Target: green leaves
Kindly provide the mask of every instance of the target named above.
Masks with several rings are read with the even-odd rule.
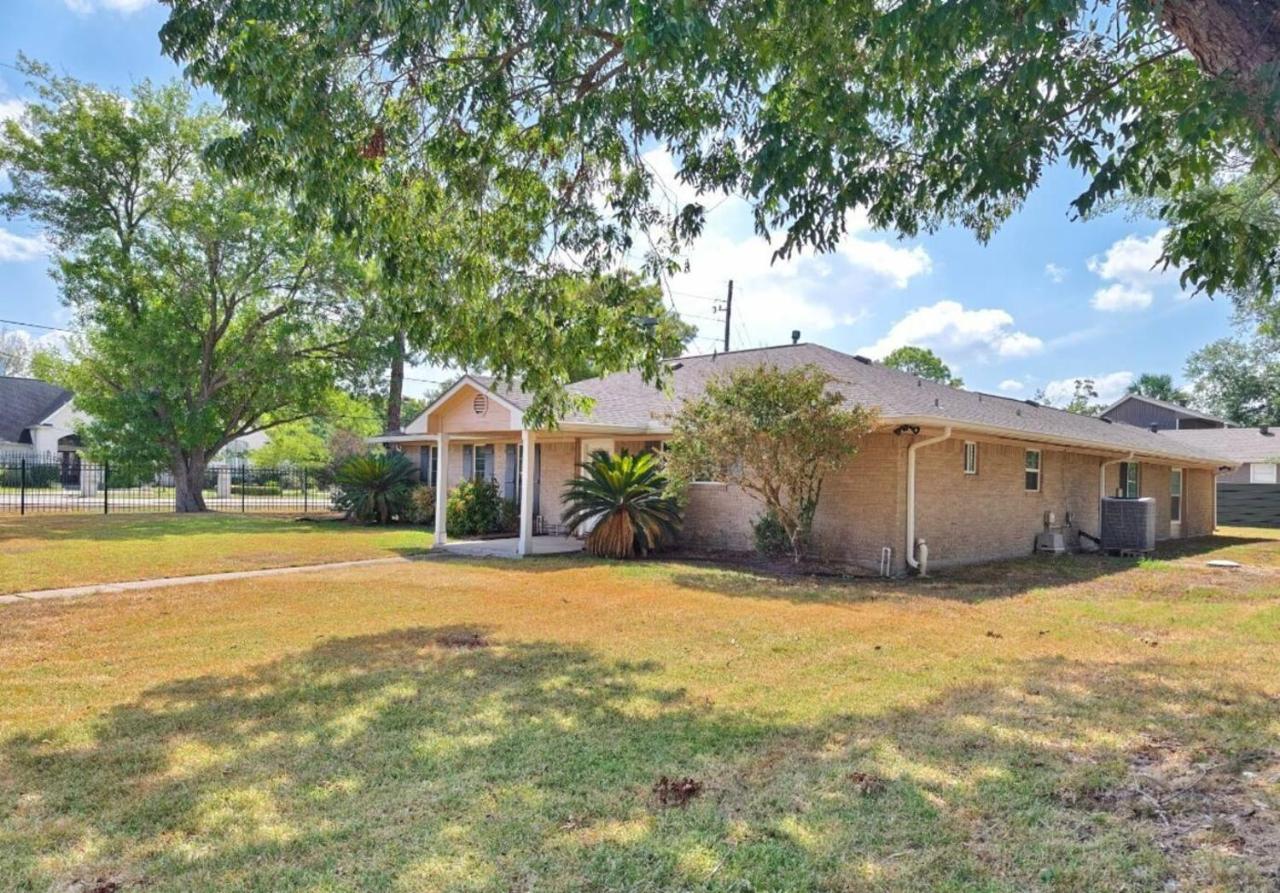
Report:
[[[562,520],[568,529],[589,528],[586,546],[590,553],[606,557],[623,558],[647,555],[675,537],[681,522],[678,503],[668,493],[668,482],[655,455],[650,453],[613,455],[598,450],[580,468],[582,473],[565,484],[563,497],[566,505]]]
[[[875,412],[860,406],[848,407],[830,375],[813,365],[785,369],[761,365],[733,370],[727,377],[709,381],[702,397],[683,403],[674,420],[669,448],[671,476],[682,481],[715,480],[739,486],[756,497],[787,533],[797,562],[805,552],[824,477],[857,454],[861,438],[875,428]]]

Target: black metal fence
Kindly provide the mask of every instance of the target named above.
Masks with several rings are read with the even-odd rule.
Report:
[[[176,491],[170,472],[133,468],[123,464],[78,462],[71,466],[64,462],[24,458],[0,458],[0,514],[164,512],[174,510]],[[215,511],[279,513],[330,511],[333,480],[325,470],[289,467],[213,466],[205,471],[202,494],[207,507]]]

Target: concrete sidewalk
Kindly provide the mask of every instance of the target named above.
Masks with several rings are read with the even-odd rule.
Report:
[[[193,584],[222,582],[327,570],[411,563],[429,558],[430,554],[414,557],[390,557],[260,569],[174,577],[167,577],[133,581],[97,583],[81,586],[0,594],[0,605],[85,596],[90,594],[147,590]]]

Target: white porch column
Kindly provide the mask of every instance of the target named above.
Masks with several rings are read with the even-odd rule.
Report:
[[[522,557],[532,552],[534,488],[534,443],[533,432],[526,428],[522,430],[522,441],[520,479],[520,507],[518,553]]]
[[[435,524],[435,545],[442,546],[447,543],[446,519],[447,515],[448,481],[448,439],[446,433],[442,432],[437,436],[437,458]]]

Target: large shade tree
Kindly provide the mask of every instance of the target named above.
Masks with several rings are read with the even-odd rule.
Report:
[[[1053,164],[1070,165],[1086,180],[1071,209],[1086,214],[1113,195],[1159,196],[1154,210],[1170,225],[1165,251],[1197,289],[1247,291],[1269,303],[1276,287],[1279,217],[1258,218],[1228,185],[1244,175],[1271,199],[1280,181],[1279,6],[1254,0],[1021,0],[987,3],[934,0],[767,3],[504,0],[334,3],[327,0],[166,0],[172,9],[161,40],[198,83],[211,85],[248,126],[218,150],[225,163],[257,168],[357,227],[382,235],[405,229],[380,196],[439,205],[444,197],[473,211],[458,223],[472,228],[467,255],[544,276],[567,261],[602,270],[643,246],[650,269],[661,271],[703,224],[703,203],[670,203],[643,157],[656,145],[672,152],[684,181],[704,191],[732,190],[749,197],[758,230],[776,235],[778,253],[830,248],[843,236],[853,210],[863,208],[873,223],[908,235],[957,221],[984,238],[1019,207]],[[504,291],[518,306],[538,307],[539,291],[519,279]]]
[[[270,190],[236,181],[203,161],[203,146],[227,130],[217,115],[194,109],[186,87],[140,85],[127,97],[102,91],[24,62],[38,99],[0,133],[0,167],[9,177],[9,187],[0,198],[0,211],[41,223],[54,248],[54,275],[77,323],[68,356],[45,364],[76,394],[77,406],[93,419],[84,434],[100,456],[167,466],[174,475],[177,511],[203,511],[202,487],[208,462],[231,440],[312,414],[347,366],[359,360],[359,270],[337,239],[294,228],[290,208]]]
[[[1186,362],[1186,374],[1191,383],[1192,401],[1197,408],[1237,425],[1280,425],[1280,337],[1263,334],[1252,335],[1244,333],[1238,337],[1220,339],[1193,353]]]

